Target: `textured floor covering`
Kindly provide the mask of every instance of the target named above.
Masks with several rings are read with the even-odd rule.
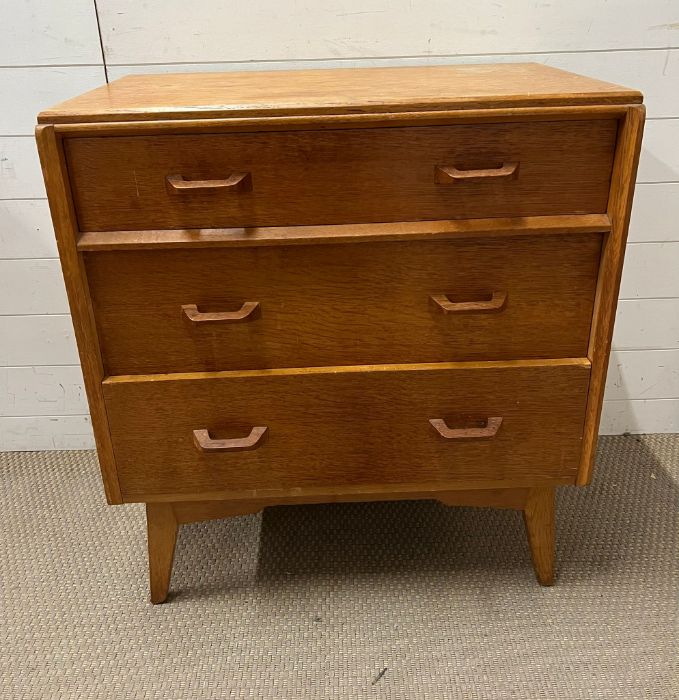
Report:
[[[8,453],[0,455],[0,698],[156,698],[160,699],[257,698],[521,699],[677,698],[679,556],[679,436],[602,438],[596,482],[588,489],[562,489],[558,499],[558,581],[552,589],[541,589],[534,581],[519,513],[446,507],[430,501],[275,508],[258,515],[184,527],[179,542],[170,603],[153,608],[147,601],[144,520],[142,506],[106,507],[92,452]]]

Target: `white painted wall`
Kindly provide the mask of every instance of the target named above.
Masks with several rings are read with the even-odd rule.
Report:
[[[526,0],[334,0],[330,2],[263,0],[249,3],[230,0],[96,0],[37,0],[4,0],[0,6],[0,228],[0,449],[74,449],[93,446],[75,345],[32,134],[37,110],[105,82],[105,65],[111,79],[135,72],[244,70],[367,65],[414,65],[447,63],[536,61],[641,89],[646,95],[648,118],[601,432],[679,432],[679,0],[571,0],[567,3]],[[95,9],[99,15],[103,52]]]

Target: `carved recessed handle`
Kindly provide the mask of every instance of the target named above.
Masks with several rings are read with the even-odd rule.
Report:
[[[428,420],[439,435],[445,439],[456,439],[460,440],[477,439],[490,439],[496,435],[503,421],[503,417],[490,417],[484,420],[485,425],[472,427],[467,426],[455,428],[449,427],[444,419],[437,418]]]
[[[168,191],[173,194],[191,193],[210,192],[224,190],[228,190],[240,192],[250,191],[252,188],[252,181],[251,174],[247,172],[231,173],[227,178],[220,180],[190,180],[186,179],[180,174],[166,176],[166,182]]]
[[[253,427],[248,436],[243,438],[227,439],[215,439],[211,438],[207,429],[193,430],[194,443],[198,450],[202,452],[230,452],[254,450],[261,446],[268,429],[266,426]]]
[[[519,162],[505,162],[500,167],[484,169],[471,169],[469,170],[459,169],[453,166],[435,166],[435,170],[434,179],[437,184],[448,184],[458,182],[479,182],[487,180],[506,180],[518,177],[519,166]]]
[[[258,317],[260,310],[259,302],[244,302],[240,309],[236,311],[222,312],[200,312],[195,304],[184,305],[181,307],[184,315],[190,321],[194,323],[231,323],[252,320]]]
[[[431,295],[430,299],[444,314],[453,313],[493,313],[502,311],[505,308],[507,300],[507,293],[503,291],[495,291],[488,300],[457,302],[453,302],[445,295],[441,294]]]

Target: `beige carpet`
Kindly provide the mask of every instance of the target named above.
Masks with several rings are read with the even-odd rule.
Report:
[[[597,479],[589,489],[562,489],[558,501],[558,581],[552,589],[542,589],[534,581],[519,514],[509,511],[450,509],[430,501],[276,508],[256,516],[184,527],[179,542],[170,603],[153,608],[147,601],[144,520],[142,506],[106,507],[101,491],[95,456],[89,452],[7,453],[0,455],[0,698],[146,698],[171,699],[274,698],[505,699],[677,698],[679,555],[679,435],[606,438],[601,441]]]

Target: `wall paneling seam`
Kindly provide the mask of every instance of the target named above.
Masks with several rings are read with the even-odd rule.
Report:
[[[93,0],[94,9],[97,27],[99,43],[102,57],[102,61],[105,79],[107,84],[109,83],[108,68],[107,66],[102,34],[101,27],[99,12],[97,4],[97,0]]]

